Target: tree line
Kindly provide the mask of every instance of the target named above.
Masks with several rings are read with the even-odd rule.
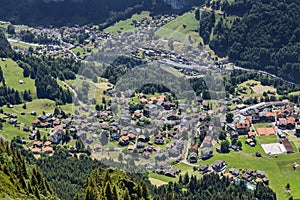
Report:
[[[276,199],[276,195],[269,187],[259,183],[254,191],[247,189],[245,182],[241,181],[240,183],[234,183],[225,176],[221,176],[217,174],[210,174],[204,175],[200,180],[195,176],[189,176],[187,172],[183,177],[180,174],[178,183],[174,182],[170,182],[166,185],[164,185],[154,189],[154,199],[168,199],[172,200],[179,199],[202,199],[207,200],[211,199],[222,200],[229,200],[252,199],[265,199],[274,200]]]

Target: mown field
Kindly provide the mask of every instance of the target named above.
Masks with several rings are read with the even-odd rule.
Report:
[[[132,20],[138,20],[136,21],[143,19],[141,18],[149,17],[150,13],[148,11],[144,11],[139,14],[134,14],[131,18],[117,22],[112,26],[109,27],[103,30],[106,32],[115,33],[129,31],[134,29],[135,27],[131,25],[130,24]]]
[[[155,34],[159,36],[166,39],[170,39],[182,42],[188,42],[189,35],[193,40],[194,40],[198,42],[202,42],[202,38],[199,36],[198,31],[199,27],[199,23],[195,18],[194,10],[186,13],[172,21],[161,27]]]
[[[16,62],[15,62],[11,59],[6,59],[5,61],[1,60],[0,61],[0,65],[4,75],[5,81],[7,86],[15,89],[20,91],[29,90],[30,90],[33,97],[36,95],[36,90],[34,80],[29,78],[24,78],[23,75],[23,69],[18,66]],[[26,83],[20,85],[19,81],[22,80]]]
[[[288,182],[291,186],[291,194],[294,198],[300,198],[300,190],[299,186],[300,180],[300,167],[293,171],[292,164],[295,162],[300,163],[300,158],[299,153],[289,154],[289,155],[267,156],[264,153],[260,145],[256,145],[256,147],[250,147],[244,143],[245,138],[243,136],[239,139],[243,142],[243,151],[237,152],[231,152],[227,154],[220,154],[215,151],[213,157],[207,160],[198,162],[197,165],[203,164],[207,164],[211,165],[215,160],[222,160],[226,162],[228,171],[232,167],[242,170],[249,169],[258,170],[262,170],[266,172],[266,176],[270,179],[270,186],[276,193],[278,199],[287,199],[291,196],[285,192],[285,187]],[[176,168],[181,169],[183,175],[187,170],[189,173],[193,173],[193,167],[181,163],[174,166]],[[263,157],[259,158],[254,155],[258,151],[262,153]]]

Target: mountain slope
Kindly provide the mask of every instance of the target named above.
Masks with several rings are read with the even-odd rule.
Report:
[[[11,144],[0,139],[0,199],[44,199],[46,198],[55,199],[55,196],[51,188],[39,169],[35,167],[31,170],[29,170],[32,166],[27,165],[24,158],[21,154],[20,151],[13,148]]]
[[[12,51],[11,47],[5,36],[5,35],[0,29],[0,57],[9,57],[7,56],[11,55]]]
[[[205,42],[220,56],[227,56],[238,65],[243,67],[266,71],[288,80],[300,83],[300,20],[300,1],[284,0],[272,0],[268,1],[258,0],[238,0],[230,1],[226,0],[218,4],[219,6],[215,4],[211,6],[216,12],[203,11],[200,20],[200,24],[206,23],[207,19],[206,15],[215,15],[215,26],[210,30],[204,29],[207,27],[200,28],[200,35],[206,37],[210,35],[209,40]],[[216,14],[222,12],[223,10],[224,14]]]

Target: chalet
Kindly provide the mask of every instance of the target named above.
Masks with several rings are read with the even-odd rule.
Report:
[[[58,126],[54,127],[54,132],[53,130],[50,134],[50,138],[49,139],[52,143],[57,144],[59,144],[62,138],[63,131],[63,127],[61,126]]]
[[[264,184],[268,184],[269,182],[269,180],[265,177],[263,178],[262,179],[262,180]]]
[[[130,133],[127,135],[129,138],[129,140],[133,140],[137,137],[132,133]]]
[[[204,174],[208,172],[209,170],[209,166],[206,164],[202,164],[201,166],[200,164],[199,170],[201,174]]]
[[[212,147],[203,147],[205,148],[201,148],[201,159],[203,159],[204,160],[209,158],[213,156],[213,151]]]
[[[235,177],[239,176],[239,170],[235,168],[231,168],[229,171],[232,175],[237,176]]]
[[[15,114],[11,114],[12,119],[13,118],[17,118],[18,116]]]
[[[118,133],[115,133],[111,134],[111,137],[115,140],[120,140],[118,139],[122,136]]]
[[[244,172],[247,174],[251,176],[254,172],[252,169],[248,169]]]
[[[260,170],[256,170],[256,176],[260,178],[264,178],[265,176],[265,172]]]
[[[40,154],[42,150],[41,149],[36,147],[36,148],[31,149],[31,152],[34,154]]]
[[[177,173],[178,173],[178,170],[174,169],[170,169],[166,171],[165,171],[164,175],[167,176],[175,178]]]
[[[9,121],[10,124],[17,124],[17,122],[18,122],[16,118],[11,118]]]
[[[279,118],[277,122],[277,126],[282,129],[285,129],[287,125],[287,121],[286,118]]]
[[[286,128],[289,129],[294,129],[295,127],[295,118],[293,117],[288,117],[286,121]]]
[[[50,141],[46,141],[44,144],[44,146],[50,146],[52,143]]]
[[[30,131],[30,126],[26,125],[23,127],[23,131],[28,132]]]
[[[134,110],[134,115],[136,118],[140,118],[142,115],[142,111],[140,110],[136,110],[135,112]]]
[[[34,140],[36,135],[35,133],[33,133],[30,135],[29,136],[28,138],[31,140]]]
[[[149,141],[149,137],[147,137],[144,135],[139,135],[137,140],[141,142],[148,142]]]
[[[198,160],[198,156],[196,152],[191,152],[190,155],[190,159],[189,157],[190,163],[196,163]]]
[[[33,146],[36,147],[41,148],[43,144],[41,141],[34,141]]]
[[[205,101],[204,102],[203,100],[202,105],[203,110],[209,110],[209,102]]]
[[[165,110],[169,110],[174,107],[176,106],[176,104],[172,102],[163,102],[162,105],[163,106]]]
[[[245,119],[244,121],[241,121],[235,124],[236,131],[237,131],[239,135],[243,135],[247,134],[250,130],[251,124],[249,120]]]
[[[53,148],[49,146],[45,147],[43,149],[44,154],[45,153],[53,153]]]
[[[154,143],[159,145],[163,145],[164,143],[164,138],[159,134],[155,136]]]
[[[255,132],[251,131],[249,131],[248,134],[248,138],[254,138],[255,136]]]
[[[247,181],[251,181],[251,176],[248,174],[244,173],[243,175],[242,173],[242,179],[246,180]]]
[[[141,142],[138,142],[136,146],[138,149],[144,149],[145,147],[145,143]]]
[[[43,115],[39,115],[38,117],[38,121],[39,120],[42,122],[46,122],[47,118],[47,116]]]
[[[230,173],[225,173],[224,176],[231,180],[233,180],[234,176]]]
[[[226,165],[224,161],[218,160],[217,160],[212,164],[212,168],[217,172],[220,172],[226,169]]]
[[[119,145],[123,146],[127,146],[129,143],[129,137],[127,136],[121,136],[118,141]]]

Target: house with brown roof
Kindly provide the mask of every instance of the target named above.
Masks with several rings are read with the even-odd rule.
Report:
[[[239,135],[243,135],[247,134],[250,130],[251,124],[249,120],[247,119],[243,120],[245,121],[241,121],[235,124],[236,131],[237,131]]]
[[[42,150],[40,148],[34,147],[36,148],[31,149],[31,152],[34,154],[40,154]]]
[[[118,144],[122,146],[127,146],[129,143],[129,137],[127,136],[121,136],[118,141]]]
[[[38,127],[40,125],[41,121],[39,119],[35,119],[35,121],[34,119],[32,123],[33,127]]]
[[[43,152],[48,153],[53,153],[53,148],[49,146],[43,148]]]
[[[294,129],[295,127],[295,121],[296,121],[294,117],[288,117],[286,120],[286,128],[289,129]]]

